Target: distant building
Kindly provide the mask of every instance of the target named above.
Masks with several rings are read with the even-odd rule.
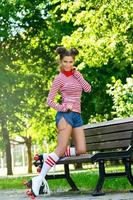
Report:
[[[18,144],[20,145],[16,144],[12,144],[11,147],[12,162],[12,166],[13,172],[14,174],[25,173],[25,174],[27,173],[28,159],[27,150],[26,145]],[[0,150],[0,176],[2,175],[6,175],[6,157],[5,152],[1,152]],[[33,154],[36,153],[36,146],[34,145],[32,150]]]

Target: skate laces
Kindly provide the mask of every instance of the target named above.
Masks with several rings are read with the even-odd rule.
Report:
[[[43,188],[44,194],[50,195],[50,189],[48,184],[45,178],[43,178],[43,182],[44,190]]]

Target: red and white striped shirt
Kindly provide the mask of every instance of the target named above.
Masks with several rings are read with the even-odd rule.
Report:
[[[81,113],[81,98],[82,90],[89,93],[91,91],[91,87],[89,83],[84,79],[80,72],[79,72],[75,70],[74,74],[68,77],[63,73],[61,71],[54,80],[50,91],[48,97],[47,102],[49,106],[57,110],[58,111],[67,112],[67,104],[72,104],[72,111],[76,112]],[[55,97],[58,92],[60,92],[62,99],[62,103],[60,104],[54,101]]]

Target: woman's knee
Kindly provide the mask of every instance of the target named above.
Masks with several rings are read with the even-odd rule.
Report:
[[[77,148],[76,151],[76,155],[79,155],[87,153],[86,152],[86,148],[84,147],[85,148],[81,147],[83,148]]]

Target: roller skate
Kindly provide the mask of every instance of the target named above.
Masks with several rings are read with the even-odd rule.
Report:
[[[45,179],[41,180],[43,179],[39,176],[37,176],[33,178],[32,179],[30,183],[29,185],[28,183],[28,188],[30,184],[31,190],[29,190],[25,193],[32,199],[35,199],[35,197],[39,196],[40,193],[43,194],[41,193],[49,195],[50,193],[49,187],[47,181]]]
[[[26,189],[31,189],[32,187],[32,180],[26,181],[26,180],[22,183],[28,188]],[[44,186],[43,182],[40,188],[39,193],[40,194],[44,194]],[[26,194],[29,193],[29,190],[27,190]],[[31,192],[31,191],[30,190],[30,192]]]
[[[32,180],[28,180],[30,181],[24,181],[23,183],[27,188],[31,188],[32,186]]]
[[[38,165],[43,165],[43,155],[38,155],[37,153],[34,157],[34,160],[33,165],[36,167],[40,166]]]
[[[35,160],[33,163],[34,166],[37,167],[38,167],[37,170],[38,173],[42,172],[41,171],[42,166],[45,160],[47,159],[48,155],[49,154],[45,153],[40,155],[38,154],[37,153],[34,157],[34,161]]]
[[[47,159],[48,155],[48,153],[42,153],[44,154],[39,154],[41,155],[37,154],[34,156],[34,160],[37,161],[43,162]]]
[[[38,166],[37,171],[39,174],[41,172],[42,166]]]
[[[27,197],[28,195],[31,199],[35,199],[36,196],[34,195],[32,191],[28,190],[27,192],[26,190]]]
[[[38,161],[41,161],[43,160],[43,154],[39,155],[40,154],[36,154],[34,157],[34,160],[36,161],[40,160]]]

